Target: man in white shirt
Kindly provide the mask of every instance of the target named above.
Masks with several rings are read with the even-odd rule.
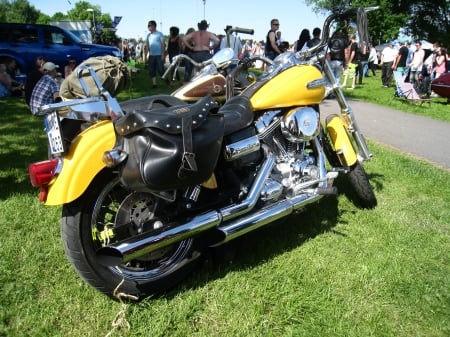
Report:
[[[226,26],[225,30],[226,36],[222,38],[220,45],[220,49],[222,49],[228,47],[232,48],[234,52],[234,56],[233,57],[234,59],[238,59],[240,54],[242,53],[242,49],[243,47],[240,39],[232,33],[228,35],[228,30],[233,27],[231,26]],[[229,46],[228,43],[228,38],[229,40]]]
[[[422,48],[422,44],[420,41],[416,41],[415,46],[416,46],[416,50],[412,56],[410,66],[410,82],[414,84],[418,82],[419,78],[420,73],[421,74],[425,56],[425,52]]]
[[[394,62],[397,56],[398,52],[394,47],[395,43],[394,41],[390,41],[387,47],[384,48],[381,54],[382,81],[382,86],[387,88],[391,86],[392,79],[394,66]]]

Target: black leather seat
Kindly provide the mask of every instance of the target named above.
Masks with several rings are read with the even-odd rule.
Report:
[[[224,129],[224,135],[228,135],[239,130],[244,128],[250,125],[253,121],[254,116],[250,101],[249,101],[248,97],[240,96],[235,96],[229,100],[219,109],[219,113],[222,113],[224,116],[224,120],[225,124]]]

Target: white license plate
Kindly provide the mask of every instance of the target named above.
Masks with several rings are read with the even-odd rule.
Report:
[[[60,154],[65,152],[64,142],[61,129],[61,126],[58,113],[53,111],[52,113],[45,115],[45,128],[47,133],[51,154]]]

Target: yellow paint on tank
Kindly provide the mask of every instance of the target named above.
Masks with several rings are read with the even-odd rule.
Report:
[[[323,100],[325,92],[325,82],[321,73],[317,67],[310,65],[298,65],[289,68],[283,71],[270,80],[253,94],[250,99],[254,110],[261,110],[299,106],[319,104]],[[313,86],[308,89],[308,84]]]

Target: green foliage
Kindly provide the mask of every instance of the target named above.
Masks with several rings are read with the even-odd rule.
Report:
[[[415,6],[412,7],[412,13],[413,17],[407,22],[407,31],[413,36],[433,42],[438,42],[442,45],[450,47],[450,19],[449,15],[450,11],[450,0],[423,0],[421,1],[416,1]]]
[[[15,1],[2,0],[0,3],[0,22],[23,23],[35,23],[39,16],[40,12],[26,0],[13,0]]]
[[[450,8],[450,0],[414,0],[408,1],[402,0],[398,1],[384,0],[356,0],[351,2],[351,7],[356,7],[379,6],[379,9],[368,13],[369,24],[368,28],[374,44],[382,43],[397,38],[400,29],[404,29],[406,33],[417,39],[426,39],[433,42],[439,42],[444,45],[448,45],[450,38],[450,24],[448,15]],[[344,2],[333,0],[305,0],[305,3],[313,7],[314,11],[319,12],[329,11],[337,6],[342,6]]]
[[[78,21],[92,21],[93,17],[92,13],[87,11],[88,7],[94,9],[94,14],[96,23],[101,23],[106,28],[111,28],[113,20],[108,13],[102,13],[101,8],[86,1],[79,1],[74,3],[74,8],[70,10],[66,14],[58,12],[52,14],[48,13],[43,13],[29,4],[28,0],[14,0],[10,1],[6,0],[0,0],[0,22],[36,23],[43,24],[49,24],[53,21],[69,20]],[[117,37],[114,31],[99,32],[104,40],[117,40]]]

